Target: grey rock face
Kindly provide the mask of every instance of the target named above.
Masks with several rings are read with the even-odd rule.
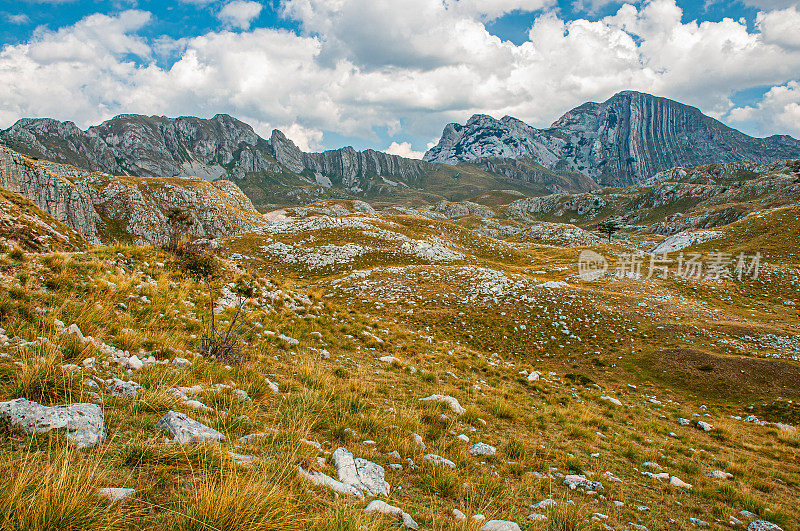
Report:
[[[102,410],[98,405],[86,403],[78,403],[48,407],[22,398],[0,403],[0,421],[13,428],[21,429],[28,433],[44,433],[54,429],[64,429],[68,438],[79,448],[91,447],[104,440],[106,432]]]
[[[546,129],[536,129],[508,115],[500,120],[484,115],[474,115],[465,125],[447,124],[439,143],[425,154],[424,160],[451,164],[488,157],[529,158],[550,169],[579,172],[602,184],[618,186],[631,184],[673,167],[750,160],[762,163],[800,157],[800,142],[788,136],[774,136],[762,139],[747,136],[701,113],[698,109],[670,100],[632,91],[624,91],[601,103],[586,103],[568,112]]]
[[[280,131],[274,130],[268,142],[278,163],[296,173],[301,173],[307,170],[327,176],[334,183],[350,189],[360,188],[364,177],[377,176],[396,177],[410,182],[422,176],[433,166],[420,160],[406,158],[372,150],[357,152],[351,146],[317,153],[304,153]]]
[[[182,413],[174,411],[169,411],[156,423],[156,428],[168,432],[175,442],[186,444],[206,442],[219,442],[225,440],[225,436],[221,433],[189,417]]]
[[[353,458],[353,454],[343,447],[339,447],[333,454],[333,460],[336,467],[339,480],[343,483],[356,488],[370,495],[376,496],[389,494],[390,486],[385,480],[385,472],[383,467],[365,459],[359,458]]]
[[[252,127],[227,115],[218,115],[208,120],[191,117],[170,118],[133,115],[120,115],[85,131],[80,130],[71,122],[60,122],[50,119],[21,119],[7,130],[0,133],[0,141],[13,149],[40,158],[73,165],[91,171],[100,171],[117,175],[165,177],[193,175],[210,180],[225,175],[236,177],[245,173],[265,169],[277,170],[277,165],[269,156],[269,149],[265,141],[256,135]]]
[[[151,177],[195,176],[208,180],[221,178],[242,179],[251,174],[281,175],[285,170],[300,174],[307,170],[324,175],[334,183],[350,189],[360,189],[369,177],[384,176],[412,180],[422,175],[433,166],[427,163],[371,150],[357,152],[351,147],[317,153],[304,153],[280,131],[274,130],[269,140],[259,137],[250,126],[230,116],[222,114],[209,119],[190,117],[171,118],[154,116],[120,115],[82,132],[73,122],[61,122],[50,119],[21,119],[6,131],[0,131],[0,143],[25,154],[60,163],[70,164],[89,171],[99,171],[111,174]]]

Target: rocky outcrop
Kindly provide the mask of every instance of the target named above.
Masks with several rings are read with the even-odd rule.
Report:
[[[253,229],[264,224],[263,219],[246,196],[230,181],[223,180],[210,183],[197,177],[167,178],[142,178],[116,177],[103,173],[90,173],[68,165],[39,161],[5,148],[0,148],[0,187],[23,196],[59,221],[73,228],[94,244],[118,239],[129,239],[136,243],[158,243],[163,242],[168,230],[166,216],[170,209],[177,208],[188,212],[191,222],[190,233],[197,237],[212,238],[226,236]]]
[[[28,199],[10,191],[0,188],[0,245],[20,247],[23,251],[42,252],[65,251],[74,251],[84,249],[87,245],[86,240],[74,229],[58,221],[52,216],[35,205]]]
[[[692,107],[670,100],[632,91],[624,91],[601,103],[586,103],[568,112],[546,129],[536,129],[514,118],[507,116],[499,120],[483,115],[475,115],[464,125],[448,123],[438,144],[425,154],[424,160],[451,164],[490,157],[519,159],[529,158],[547,168],[558,171],[579,172],[604,185],[625,186],[646,179],[658,172],[674,167],[749,160],[761,163],[800,157],[800,142],[788,136],[777,135],[766,138],[753,138],[726,126]]]

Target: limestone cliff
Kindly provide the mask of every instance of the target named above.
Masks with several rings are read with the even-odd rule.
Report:
[[[188,212],[192,221],[190,232],[197,237],[215,238],[254,229],[264,224],[264,220],[244,194],[230,181],[218,181],[211,183],[196,177],[148,178],[136,177],[116,177],[102,172],[89,172],[68,165],[36,160],[5,148],[0,148],[0,187],[23,196],[59,221],[73,228],[94,244],[118,240],[129,240],[135,243],[161,243],[167,234],[166,213],[173,208],[179,208]]]

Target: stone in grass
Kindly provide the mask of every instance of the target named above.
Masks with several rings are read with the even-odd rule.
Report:
[[[403,511],[398,507],[390,505],[383,501],[379,500],[373,500],[364,510],[365,513],[371,513],[376,512],[397,517],[405,528],[418,529],[418,525],[409,514]]]
[[[123,398],[135,397],[137,393],[136,387],[133,382],[126,382],[120,379],[114,378],[112,383],[108,386],[107,390],[111,396]]]
[[[190,360],[184,358],[176,357],[171,362],[173,366],[179,369],[182,369],[187,368],[193,364],[189,361]]]
[[[572,490],[573,490],[579,487],[588,491],[596,491],[603,490],[603,486],[600,482],[588,480],[584,475],[566,475],[562,483],[567,486]]]
[[[234,452],[228,451],[228,455],[234,460],[235,464],[246,465],[258,460],[258,457],[240,454]]]
[[[709,523],[703,520],[696,518],[693,517],[689,519],[691,524],[694,526],[699,527],[709,527],[710,525]]]
[[[339,481],[352,486],[370,495],[376,496],[381,495],[388,495],[390,490],[390,485],[385,480],[385,471],[383,467],[365,459],[359,458],[354,458],[352,453],[345,448],[340,447],[333,453],[332,457],[337,470],[337,474]]]
[[[459,403],[454,397],[447,395],[441,395],[436,394],[423,398],[421,398],[420,401],[433,401],[444,402],[448,404],[453,412],[459,415],[463,415],[466,411]]]
[[[750,523],[747,528],[747,531],[784,531],[779,526],[775,524],[768,521],[761,520],[757,520]]]
[[[707,473],[706,476],[713,479],[728,479],[733,478],[733,474],[723,471],[719,470],[715,470]]]
[[[310,473],[298,466],[298,471],[301,477],[306,479],[316,485],[324,486],[331,489],[340,494],[354,496],[363,500],[364,496],[361,490],[341,482],[320,472],[315,471]]]
[[[65,405],[45,406],[23,398],[0,403],[0,422],[14,428],[21,429],[27,433],[45,433],[55,429],[64,429],[68,439],[74,443],[79,449],[93,446],[104,440],[106,432],[102,410],[98,405],[87,403],[77,403]]]
[[[691,489],[693,484],[689,484],[683,481],[675,476],[671,476],[670,479],[670,483],[674,486],[678,488]]]
[[[221,433],[193,419],[182,413],[174,411],[168,411],[156,424],[156,428],[168,432],[175,442],[186,444],[206,442],[219,442],[225,440],[225,436]]]
[[[444,465],[452,469],[457,468],[454,462],[448,459],[442,457],[438,455],[429,453],[424,455],[423,459],[427,462],[433,465]]]
[[[454,519],[461,521],[466,520],[466,516],[463,512],[458,509],[454,508],[451,513]]]
[[[481,527],[481,531],[521,531],[519,525],[514,522],[505,520],[490,520]]]
[[[706,422],[702,421],[697,421],[697,427],[703,431],[708,432],[713,430],[714,426]]]
[[[478,442],[468,447],[468,454],[475,456],[494,456],[496,453],[496,448],[492,446],[482,442]]]
[[[135,493],[135,489],[127,488],[106,487],[98,489],[98,496],[106,499],[110,502],[114,502],[119,501],[134,495]]]

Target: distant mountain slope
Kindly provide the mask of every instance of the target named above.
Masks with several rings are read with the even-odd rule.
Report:
[[[495,172],[481,160],[460,169],[371,150],[359,152],[349,147],[317,153],[304,153],[280,131],[274,130],[268,140],[257,135],[251,126],[227,115],[217,115],[210,119],[190,117],[171,118],[128,114],[118,116],[84,131],[71,122],[61,122],[51,119],[21,119],[10,128],[0,132],[0,143],[28,156],[71,165],[89,171],[99,171],[114,175],[149,177],[197,176],[210,181],[221,178],[235,180],[256,205],[303,203],[324,198],[350,198],[434,202],[444,198],[457,200],[495,189],[514,188],[531,196],[559,191],[570,192],[589,190],[598,186],[590,179],[550,170],[537,165],[516,164],[513,174],[508,171]],[[452,177],[463,174],[463,179]]]
[[[529,158],[552,170],[580,172],[604,185],[625,186],[646,179],[658,172],[675,167],[749,160],[759,163],[768,163],[783,159],[800,158],[800,142],[788,136],[775,135],[767,138],[753,138],[727,126],[694,108],[671,100],[633,91],[619,92],[604,103],[586,103],[566,113],[548,129],[537,129],[509,116],[499,120],[483,115],[475,115],[464,125],[452,123],[445,127],[440,142],[425,154],[424,160],[451,164],[490,157],[507,158]]]

